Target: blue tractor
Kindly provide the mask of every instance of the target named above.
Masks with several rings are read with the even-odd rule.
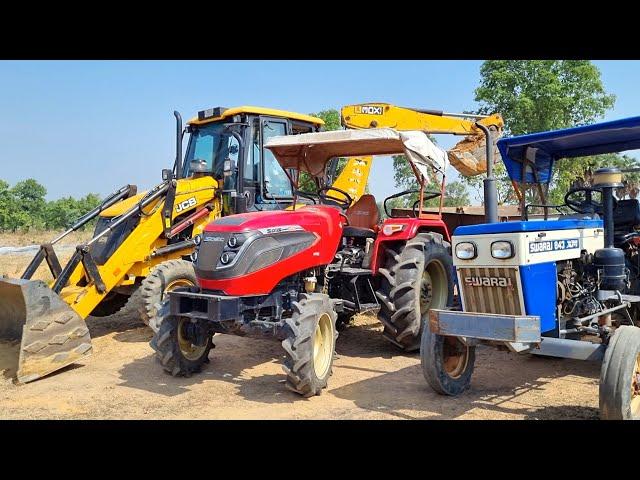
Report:
[[[567,191],[562,205],[550,205],[547,197],[555,163],[584,156],[640,149],[640,116],[591,125],[500,139],[497,145],[520,202],[521,221],[495,222],[495,215],[486,214],[494,222],[457,227],[452,238],[452,250],[460,305],[446,310],[430,310],[421,340],[421,362],[425,379],[436,392],[446,395],[459,395],[469,386],[474,366],[476,345],[483,344],[504,348],[513,352],[602,362],[599,392],[600,414],[603,419],[640,419],[640,210],[640,203],[635,199],[617,200],[615,193],[623,184],[623,171],[615,168],[602,168],[595,171],[591,183]],[[493,194],[491,179],[485,182],[485,198]],[[538,219],[529,219],[530,211],[538,213]],[[496,206],[485,201],[487,211]]]

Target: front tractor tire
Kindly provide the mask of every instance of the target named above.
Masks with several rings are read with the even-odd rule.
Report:
[[[150,273],[141,283],[136,293],[136,307],[144,323],[150,327],[156,333],[160,328],[161,317],[158,313],[157,309],[160,304],[167,296],[167,292],[179,287],[189,287],[197,285],[195,271],[192,263],[181,259],[172,259],[164,262],[156,266]]]
[[[293,302],[293,315],[286,320],[286,327],[287,336],[282,342],[282,346],[286,352],[286,356],[283,368],[287,376],[285,385],[289,389],[305,397],[309,397],[320,394],[327,386],[328,380],[332,373],[332,368],[335,351],[335,344],[338,334],[336,327],[337,316],[335,312],[331,301],[327,295],[315,293],[313,294],[301,294],[297,302]]]
[[[155,334],[150,344],[155,351],[157,359],[165,371],[174,376],[183,376],[188,377],[195,373],[199,372],[204,364],[209,362],[208,356],[213,346],[212,335],[204,330],[200,323],[191,321],[188,317],[173,316],[168,314],[168,301],[164,301],[160,307],[159,312],[161,320],[159,329]]]
[[[378,317],[384,326],[383,334],[385,338],[404,350],[413,351],[419,349],[422,330],[430,308],[443,309],[450,305],[453,300],[452,261],[449,252],[449,245],[439,233],[420,233],[404,244],[390,245],[384,248],[384,261],[379,271],[381,277],[380,286],[376,293],[381,305]]]
[[[469,388],[475,362],[475,347],[468,347],[455,337],[438,335],[431,332],[428,323],[424,328],[422,333],[420,351],[421,365],[424,377],[433,390],[442,395],[455,396],[460,394]]]
[[[640,328],[632,326],[619,326],[612,337],[606,350],[601,368],[599,392],[600,419],[611,420],[640,420]]]

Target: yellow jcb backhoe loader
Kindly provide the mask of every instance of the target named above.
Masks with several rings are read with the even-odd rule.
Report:
[[[0,358],[11,358],[12,365],[0,365],[0,369],[15,373],[19,383],[29,382],[60,369],[91,353],[92,347],[89,332],[84,320],[90,315],[104,317],[125,309],[140,315],[143,321],[156,331],[156,306],[168,291],[180,286],[193,285],[196,281],[190,257],[197,237],[207,223],[219,217],[248,211],[284,209],[291,205],[293,197],[288,179],[271,152],[262,146],[270,137],[319,131],[324,122],[316,117],[273,109],[247,106],[227,109],[219,107],[201,111],[183,129],[180,115],[176,111],[176,158],[172,169],[162,170],[162,183],[139,195],[134,185],[126,185],[109,196],[96,208],[82,217],[65,232],[51,242],[42,246],[20,279],[0,279],[0,345],[11,353]],[[98,216],[93,238],[77,248],[70,260],[62,267],[52,246],[86,224]],[[370,164],[351,158],[336,181],[351,187],[356,199],[364,192]],[[45,260],[54,278],[50,285],[30,278]],[[184,133],[190,134],[184,161],[181,156]]]

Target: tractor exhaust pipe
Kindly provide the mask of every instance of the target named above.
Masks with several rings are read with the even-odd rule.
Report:
[[[486,142],[486,151],[487,177],[483,180],[484,193],[485,223],[498,223],[497,200],[497,192],[496,179],[494,178],[493,163],[493,143],[490,129],[480,123],[474,124],[485,134]]]

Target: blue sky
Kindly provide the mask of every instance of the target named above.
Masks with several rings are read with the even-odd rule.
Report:
[[[174,109],[178,109],[186,120],[205,107],[251,104],[308,113],[352,103],[383,101],[404,106],[441,109],[454,112],[474,108],[473,92],[478,83],[480,61],[21,61],[0,61],[0,152],[1,178],[12,184],[30,176],[47,186],[49,199],[92,192],[104,195],[127,183],[136,183],[141,189],[159,183],[161,169],[170,167],[174,157]],[[617,95],[616,106],[605,117],[611,119],[640,114],[640,95],[636,92],[640,81],[640,61],[597,61],[606,90]],[[395,192],[391,162],[381,159],[374,165],[369,188],[380,198]],[[438,142],[444,148],[452,146],[458,138],[439,135]]]

